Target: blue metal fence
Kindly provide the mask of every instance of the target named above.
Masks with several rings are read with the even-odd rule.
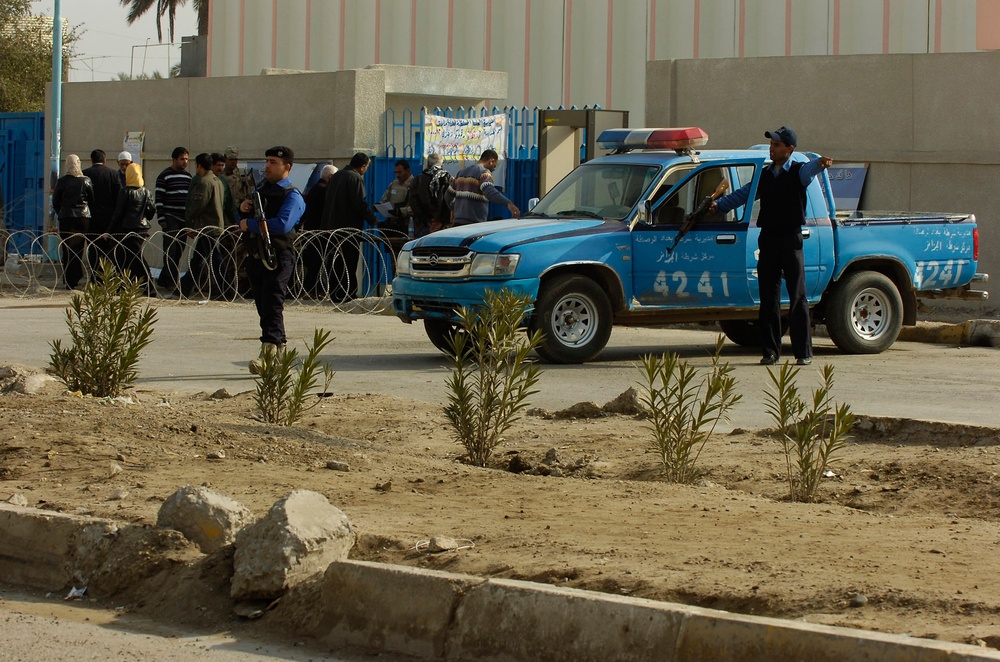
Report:
[[[11,251],[29,252],[33,245],[30,239],[31,233],[40,234],[45,230],[44,207],[44,177],[46,161],[44,152],[45,126],[43,113],[0,113],[0,206],[5,227],[12,233],[14,245],[6,248]]]

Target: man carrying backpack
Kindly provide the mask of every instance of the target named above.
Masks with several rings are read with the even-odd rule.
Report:
[[[435,153],[428,156],[426,168],[415,179],[410,197],[410,205],[414,221],[415,237],[420,237],[448,226],[450,222],[450,211],[445,201],[445,193],[453,178],[442,166],[443,159],[440,154]]]

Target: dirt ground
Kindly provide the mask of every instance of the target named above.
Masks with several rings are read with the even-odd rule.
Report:
[[[1000,573],[995,571],[1000,534],[1000,430],[884,419],[863,419],[813,504],[789,503],[781,443],[769,431],[741,430],[711,438],[700,457],[703,479],[691,486],[663,482],[648,425],[642,417],[621,414],[573,418],[532,410],[508,433],[489,470],[467,466],[439,407],[372,394],[339,394],[322,400],[293,428],[265,425],[256,417],[251,394],[170,398],[146,390],[133,393],[128,401],[99,400],[54,388],[40,395],[0,394],[0,501],[18,493],[39,508],[153,525],[162,500],[184,484],[206,485],[241,502],[259,515],[296,487],[319,491],[349,516],[361,535],[352,557],[492,577],[512,578],[755,614],[995,646],[1000,642]],[[218,589],[216,597],[182,595],[177,576],[122,591],[113,604],[153,616],[223,629],[237,621],[225,596],[227,557],[218,554],[199,565],[200,579]],[[427,554],[423,543],[436,534],[466,541],[467,548],[439,555]],[[193,553],[166,533],[160,551],[190,562]],[[327,467],[346,462],[346,471]]]

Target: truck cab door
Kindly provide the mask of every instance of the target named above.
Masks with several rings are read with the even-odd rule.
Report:
[[[633,296],[639,307],[674,308],[722,308],[751,306],[752,302],[747,282],[747,223],[743,221],[742,208],[726,214],[704,215],[673,245],[686,220],[725,178],[733,186],[736,168],[728,164],[685,164],[670,171],[653,193],[649,201],[650,212],[644,222],[636,223],[632,230]]]

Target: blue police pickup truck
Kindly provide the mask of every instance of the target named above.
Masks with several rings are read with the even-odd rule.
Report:
[[[406,244],[399,254],[392,289],[394,312],[405,323],[422,320],[430,341],[444,352],[456,327],[456,309],[482,304],[486,289],[507,289],[527,295],[535,304],[526,325],[545,334],[538,352],[547,362],[579,363],[594,359],[607,344],[613,325],[659,325],[672,323],[717,322],[730,340],[742,346],[759,346],[757,327],[758,285],[755,186],[769,159],[766,145],[746,150],[694,150],[707,142],[707,135],[698,128],[610,130],[599,136],[598,145],[611,153],[579,165],[520,219],[487,222],[440,231]],[[802,228],[806,286],[814,324],[825,324],[832,341],[846,353],[880,353],[894,343],[902,325],[916,324],[917,297],[984,298],[987,293],[970,290],[970,283],[987,277],[977,273],[978,231],[974,214],[837,213],[827,172],[821,173],[807,189],[806,223]],[[725,213],[708,214],[708,201],[723,181],[733,190],[751,182],[748,204]],[[816,157],[795,152],[794,159]]]

